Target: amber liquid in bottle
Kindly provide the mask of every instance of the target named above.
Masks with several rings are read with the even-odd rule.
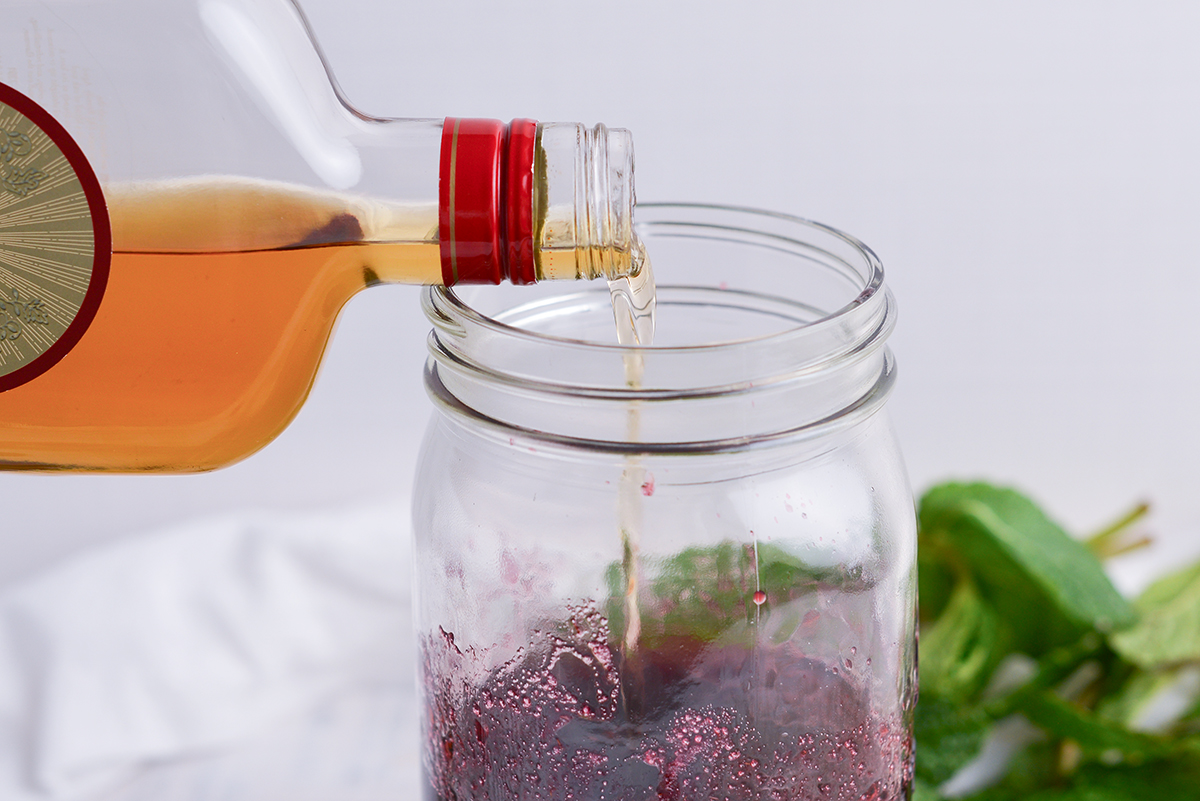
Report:
[[[60,362],[40,377],[0,394],[0,468],[189,472],[216,468],[241,459],[267,444],[291,421],[309,393],[338,312],[351,296],[372,283],[433,283],[441,280],[435,209],[374,206],[267,184],[217,180],[112,190],[107,194],[115,244],[108,285],[93,323],[79,343]]]

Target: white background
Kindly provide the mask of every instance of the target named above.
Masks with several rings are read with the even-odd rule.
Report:
[[[901,381],[891,404],[917,490],[941,479],[980,477],[1023,487],[1080,534],[1143,498],[1154,503],[1151,527],[1165,544],[1120,566],[1123,585],[1134,586],[1160,565],[1200,553],[1200,499],[1194,455],[1200,442],[1197,297],[1200,277],[1193,235],[1200,217],[1200,8],[1184,3],[1029,2],[964,3],[466,2],[382,0],[301,0],[342,86],[355,105],[376,115],[519,117],[596,122],[632,129],[637,149],[639,196],[644,200],[707,201],[758,206],[807,216],[854,233],[879,253],[901,309],[894,341]],[[291,428],[266,450],[234,468],[202,476],[130,477],[0,475],[0,587],[52,565],[80,550],[196,514],[247,507],[308,509],[400,496],[406,493],[429,408],[420,381],[426,327],[414,288],[378,288],[361,295],[347,306],[312,398]]]

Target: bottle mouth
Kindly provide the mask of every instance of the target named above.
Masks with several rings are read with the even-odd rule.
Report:
[[[426,379],[433,398],[444,408],[492,427],[574,445],[620,451],[729,450],[814,434],[873,413],[883,403],[894,380],[894,363],[884,344],[895,323],[895,306],[876,255],[861,242],[832,228],[797,217],[752,209],[690,204],[644,204],[637,207],[636,227],[659,276],[657,336],[653,347],[617,345],[608,288],[597,283],[551,282],[530,287],[428,288],[424,308],[434,326]],[[638,360],[640,380],[633,386],[627,377],[630,358]],[[631,407],[638,406],[639,425],[632,431],[628,420]]]

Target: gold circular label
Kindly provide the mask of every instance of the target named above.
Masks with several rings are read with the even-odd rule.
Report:
[[[99,184],[84,155],[69,134],[40,105],[10,87],[0,84],[0,392],[35,379],[58,362],[79,341],[96,311],[106,283],[112,253],[107,214]]]

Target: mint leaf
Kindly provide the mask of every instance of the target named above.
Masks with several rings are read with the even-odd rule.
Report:
[[[972,581],[964,579],[960,582],[936,622],[923,626],[921,633],[921,657],[919,671],[921,687],[936,694],[962,703],[974,697],[983,687],[1005,653],[1002,647],[1002,624],[994,608],[980,596]]]
[[[935,619],[942,614],[951,597],[958,580],[954,560],[950,558],[954,554],[948,554],[930,547],[918,547],[918,593],[920,618],[922,622]]]
[[[1115,721],[1102,717],[1091,711],[1061,698],[1052,692],[1044,691],[1026,692],[1018,691],[1021,695],[1014,703],[1015,707],[1033,723],[1049,732],[1054,738],[1075,741],[1088,756],[1110,760],[1119,758],[1120,761],[1138,763],[1175,754],[1178,750],[1177,744],[1166,738],[1131,731]]]
[[[1160,579],[1148,587],[1135,603],[1135,607],[1141,614],[1141,619],[1131,628],[1115,633],[1110,639],[1112,647],[1122,656],[1133,664],[1148,670],[1190,662],[1200,662],[1200,563]]]
[[[923,693],[917,708],[914,723],[914,737],[916,744],[916,776],[934,787],[941,785],[977,755],[991,719],[981,711],[930,693]]]
[[[1200,703],[1200,693],[1194,688],[1200,676],[1193,667],[1152,671],[1132,670],[1113,692],[1106,694],[1097,706],[1097,713],[1136,731],[1166,732],[1197,711],[1188,709],[1189,696],[1193,703]]]
[[[943,561],[972,576],[1016,634],[1015,648],[1036,655],[1076,637],[1084,630],[1110,631],[1131,625],[1137,617],[1130,605],[1115,589],[1097,559],[1084,544],[1073,539],[1024,496],[1012,490],[977,484],[946,484],[931,489],[921,500],[919,511],[921,545],[939,554]]]
[[[1155,581],[1145,589],[1135,602],[1137,609],[1143,613],[1155,611],[1171,604],[1183,593],[1193,589],[1200,578],[1200,562],[1173,573],[1169,574]]]
[[[1136,766],[1107,766],[1094,764],[1083,766],[1072,778],[1072,784],[1068,788],[1042,791],[1030,796],[1028,801],[1160,801],[1186,801],[1200,796],[1200,765],[1190,758],[1167,761],[1157,761]]]
[[[944,798],[938,793],[936,789],[918,778],[914,781],[913,788],[912,801],[944,801]]]
[[[973,801],[1026,801],[1032,793],[1045,787],[1061,784],[1059,772],[1059,745],[1046,738],[1027,746],[1015,755],[1009,765],[1009,772],[997,786],[989,789],[979,796],[971,796]]]

